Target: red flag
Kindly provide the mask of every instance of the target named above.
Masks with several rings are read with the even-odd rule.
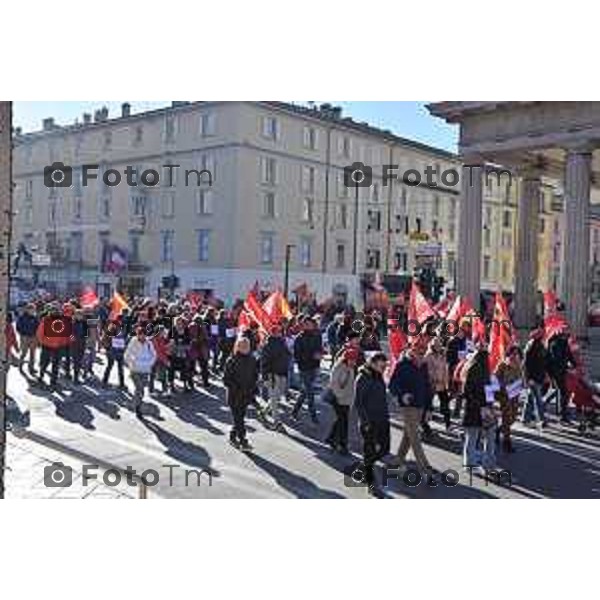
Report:
[[[551,290],[549,290],[543,293],[544,311],[544,339],[547,340],[568,328],[568,324],[564,315],[558,311],[558,300],[555,293]]]
[[[292,312],[287,301],[279,290],[271,294],[268,299],[264,302],[262,307],[272,322],[277,323],[283,319],[287,319],[291,318]]]
[[[473,307],[468,298],[466,298],[460,295],[457,295],[452,306],[448,312],[446,316],[446,320],[455,322],[459,324],[461,319],[468,313],[474,311]]]
[[[90,287],[86,286],[83,291],[80,298],[80,304],[83,309],[90,309],[95,307],[99,304],[99,300],[95,291]]]
[[[558,301],[556,295],[553,290],[549,290],[543,293],[544,313],[545,317],[555,314],[557,311],[557,303]]]
[[[123,309],[129,307],[126,301],[119,293],[115,291],[112,298],[111,303],[111,312],[109,316],[109,320],[114,320],[117,316],[121,315]]]
[[[436,314],[420,290],[417,284],[413,282],[410,293],[408,313],[408,320],[417,322],[422,325],[428,318],[437,316]]]
[[[452,306],[454,299],[455,299],[454,294],[449,294],[439,302],[433,307],[440,318],[446,318],[447,315]]]
[[[490,331],[489,352],[489,365],[492,372],[496,369],[498,365],[504,358],[508,349],[514,343],[514,329],[512,325],[506,303],[501,293],[497,292],[495,298],[492,327]]]
[[[485,342],[486,338],[486,328],[484,323],[482,319],[477,315],[471,315],[472,330],[471,331],[471,338],[473,342]]]
[[[186,299],[190,304],[195,312],[202,303],[203,299],[203,295],[201,292],[193,291],[189,291],[186,295]]]
[[[239,326],[243,327],[246,322],[249,326],[249,323],[254,322],[258,323],[260,331],[264,334],[269,332],[272,324],[270,317],[265,311],[256,297],[254,293],[250,291],[244,303],[244,309],[240,315],[238,322]]]

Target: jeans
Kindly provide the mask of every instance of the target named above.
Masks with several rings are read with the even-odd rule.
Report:
[[[542,384],[534,382],[530,382],[526,398],[523,415],[523,422],[528,422],[535,418],[536,422],[540,422],[544,421],[544,405],[542,391]]]
[[[60,349],[53,348],[42,346],[40,358],[40,369],[39,378],[42,379],[50,363],[51,363],[51,384],[54,385],[57,383],[58,373],[60,360],[62,356],[62,350]]]
[[[332,405],[335,411],[336,417],[329,434],[326,440],[329,444],[337,446],[344,450],[347,450],[348,444],[348,423],[350,406],[342,405],[335,401]]]
[[[248,404],[248,399],[237,393],[232,393],[228,388],[227,393],[227,401],[232,414],[233,426],[229,436],[232,442],[242,442],[246,440],[246,436],[245,417]]]
[[[463,467],[472,467],[481,466],[487,469],[493,469],[496,465],[495,445],[496,437],[496,426],[486,427],[465,427],[465,437],[463,449]],[[481,448],[478,447],[481,442]]]
[[[315,383],[320,369],[310,369],[308,370],[300,371],[300,377],[302,386],[300,395],[294,407],[293,411],[296,415],[300,411],[305,399],[307,400],[309,411],[312,415],[316,415],[315,402]]]
[[[144,389],[149,386],[149,382],[150,376],[148,373],[143,373],[131,371],[130,375],[132,380],[134,384],[133,405],[134,410],[138,410],[144,396]]]
[[[34,370],[35,357],[37,345],[37,341],[35,336],[21,336],[20,343],[21,344],[20,359],[21,364],[24,363],[26,356],[29,355],[28,365],[30,372]]]
[[[270,409],[271,415],[275,424],[280,423],[279,408],[279,404],[281,400],[285,398],[287,386],[287,377],[285,376],[272,374],[266,377],[265,385],[270,405]]]
[[[118,372],[119,383],[120,387],[125,387],[124,378],[124,354],[114,354],[109,351],[107,365],[103,377],[103,383],[107,384],[114,364],[116,363]]]
[[[363,461],[365,472],[365,482],[369,485],[375,484],[374,464],[389,452],[390,444],[390,426],[389,422],[381,422],[379,423],[361,424],[360,431],[363,438]]]

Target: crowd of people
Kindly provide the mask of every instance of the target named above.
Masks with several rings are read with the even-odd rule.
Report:
[[[438,325],[406,337],[400,352],[390,340],[407,316],[399,313],[388,321],[377,312],[357,314],[352,307],[338,307],[334,310],[299,312],[272,320],[266,325],[258,319],[240,319],[245,303],[239,302],[230,310],[204,302],[195,304],[182,297],[170,302],[138,298],[116,312],[108,300],[88,308],[75,299],[32,302],[19,308],[7,325],[7,343],[15,364],[38,385],[60,389],[61,377],[77,385],[99,375],[99,385],[110,386],[111,374],[116,367],[118,387],[127,390],[126,369],[133,385],[130,408],[142,419],[145,394],[160,396],[211,388],[216,379],[222,381],[232,420],[230,444],[244,451],[251,449],[245,424],[248,407],[253,407],[259,419],[276,433],[286,434],[285,420],[292,423],[302,417],[305,404],[309,420],[332,419],[324,440],[339,455],[350,455],[350,417],[353,407],[357,415],[363,455],[357,469],[372,494],[378,492],[375,464],[385,460],[402,470],[411,450],[420,472],[435,472],[423,444],[437,435],[431,421],[439,421],[440,430],[455,431],[462,436],[464,467],[483,475],[496,468],[497,452],[514,453],[511,429],[517,418],[542,430],[547,425],[546,405],[554,396],[561,422],[570,423],[572,403],[576,408],[581,432],[595,427],[598,390],[588,379],[565,325],[548,336],[543,327],[535,328],[522,348],[513,335],[500,360],[491,369],[488,344],[483,337],[474,335],[472,318],[462,318],[453,332]],[[396,407],[404,428],[397,452],[390,459],[390,406]],[[322,411],[325,404],[333,410]]]

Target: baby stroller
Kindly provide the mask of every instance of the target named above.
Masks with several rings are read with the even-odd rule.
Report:
[[[570,399],[576,407],[579,420],[579,431],[584,434],[588,429],[593,431],[597,423],[597,412],[600,407],[600,390],[598,386],[585,377],[584,371],[578,369],[574,369],[567,372],[565,383],[568,395]]]

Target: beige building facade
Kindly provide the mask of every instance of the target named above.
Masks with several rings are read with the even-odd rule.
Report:
[[[14,152],[15,206],[13,249],[24,248],[34,257],[33,266],[21,259],[18,274],[48,289],[76,291],[83,284],[96,285],[105,296],[115,285],[130,292],[154,295],[166,275],[178,275],[181,289],[212,290],[225,300],[241,296],[257,281],[264,290],[283,286],[286,249],[289,245],[290,290],[304,283],[322,299],[339,293],[356,302],[362,298],[361,281],[377,274],[411,274],[417,265],[432,264],[453,288],[456,272],[461,185],[444,185],[441,172],[462,174],[459,157],[352,120],[330,105],[309,107],[273,102],[175,102],[168,108],[133,115],[126,103],[120,115],[112,116],[102,109],[71,126],[59,126],[46,119],[42,131],[25,134],[16,131]],[[518,182],[492,181],[484,190],[481,264],[482,288],[513,290]],[[540,273],[551,279],[557,274],[544,266],[552,253],[558,209],[556,188],[549,184],[543,200],[549,221],[540,232]],[[358,161],[372,167],[372,186],[356,189],[345,186],[344,168]],[[72,186],[47,188],[44,182],[44,168],[58,161],[72,167]],[[105,248],[114,245],[126,251],[128,263],[118,277],[102,270]],[[145,185],[138,180],[141,172],[150,168],[160,172],[159,185]],[[122,174],[120,185],[106,186],[101,175],[112,168]],[[421,185],[408,185],[400,179],[410,169],[421,175]],[[83,165],[97,165],[96,178],[83,185]],[[127,186],[124,173],[127,166],[135,168],[138,186]],[[397,165],[396,178],[384,181],[384,165]],[[426,184],[426,168],[436,170],[435,185]]]

